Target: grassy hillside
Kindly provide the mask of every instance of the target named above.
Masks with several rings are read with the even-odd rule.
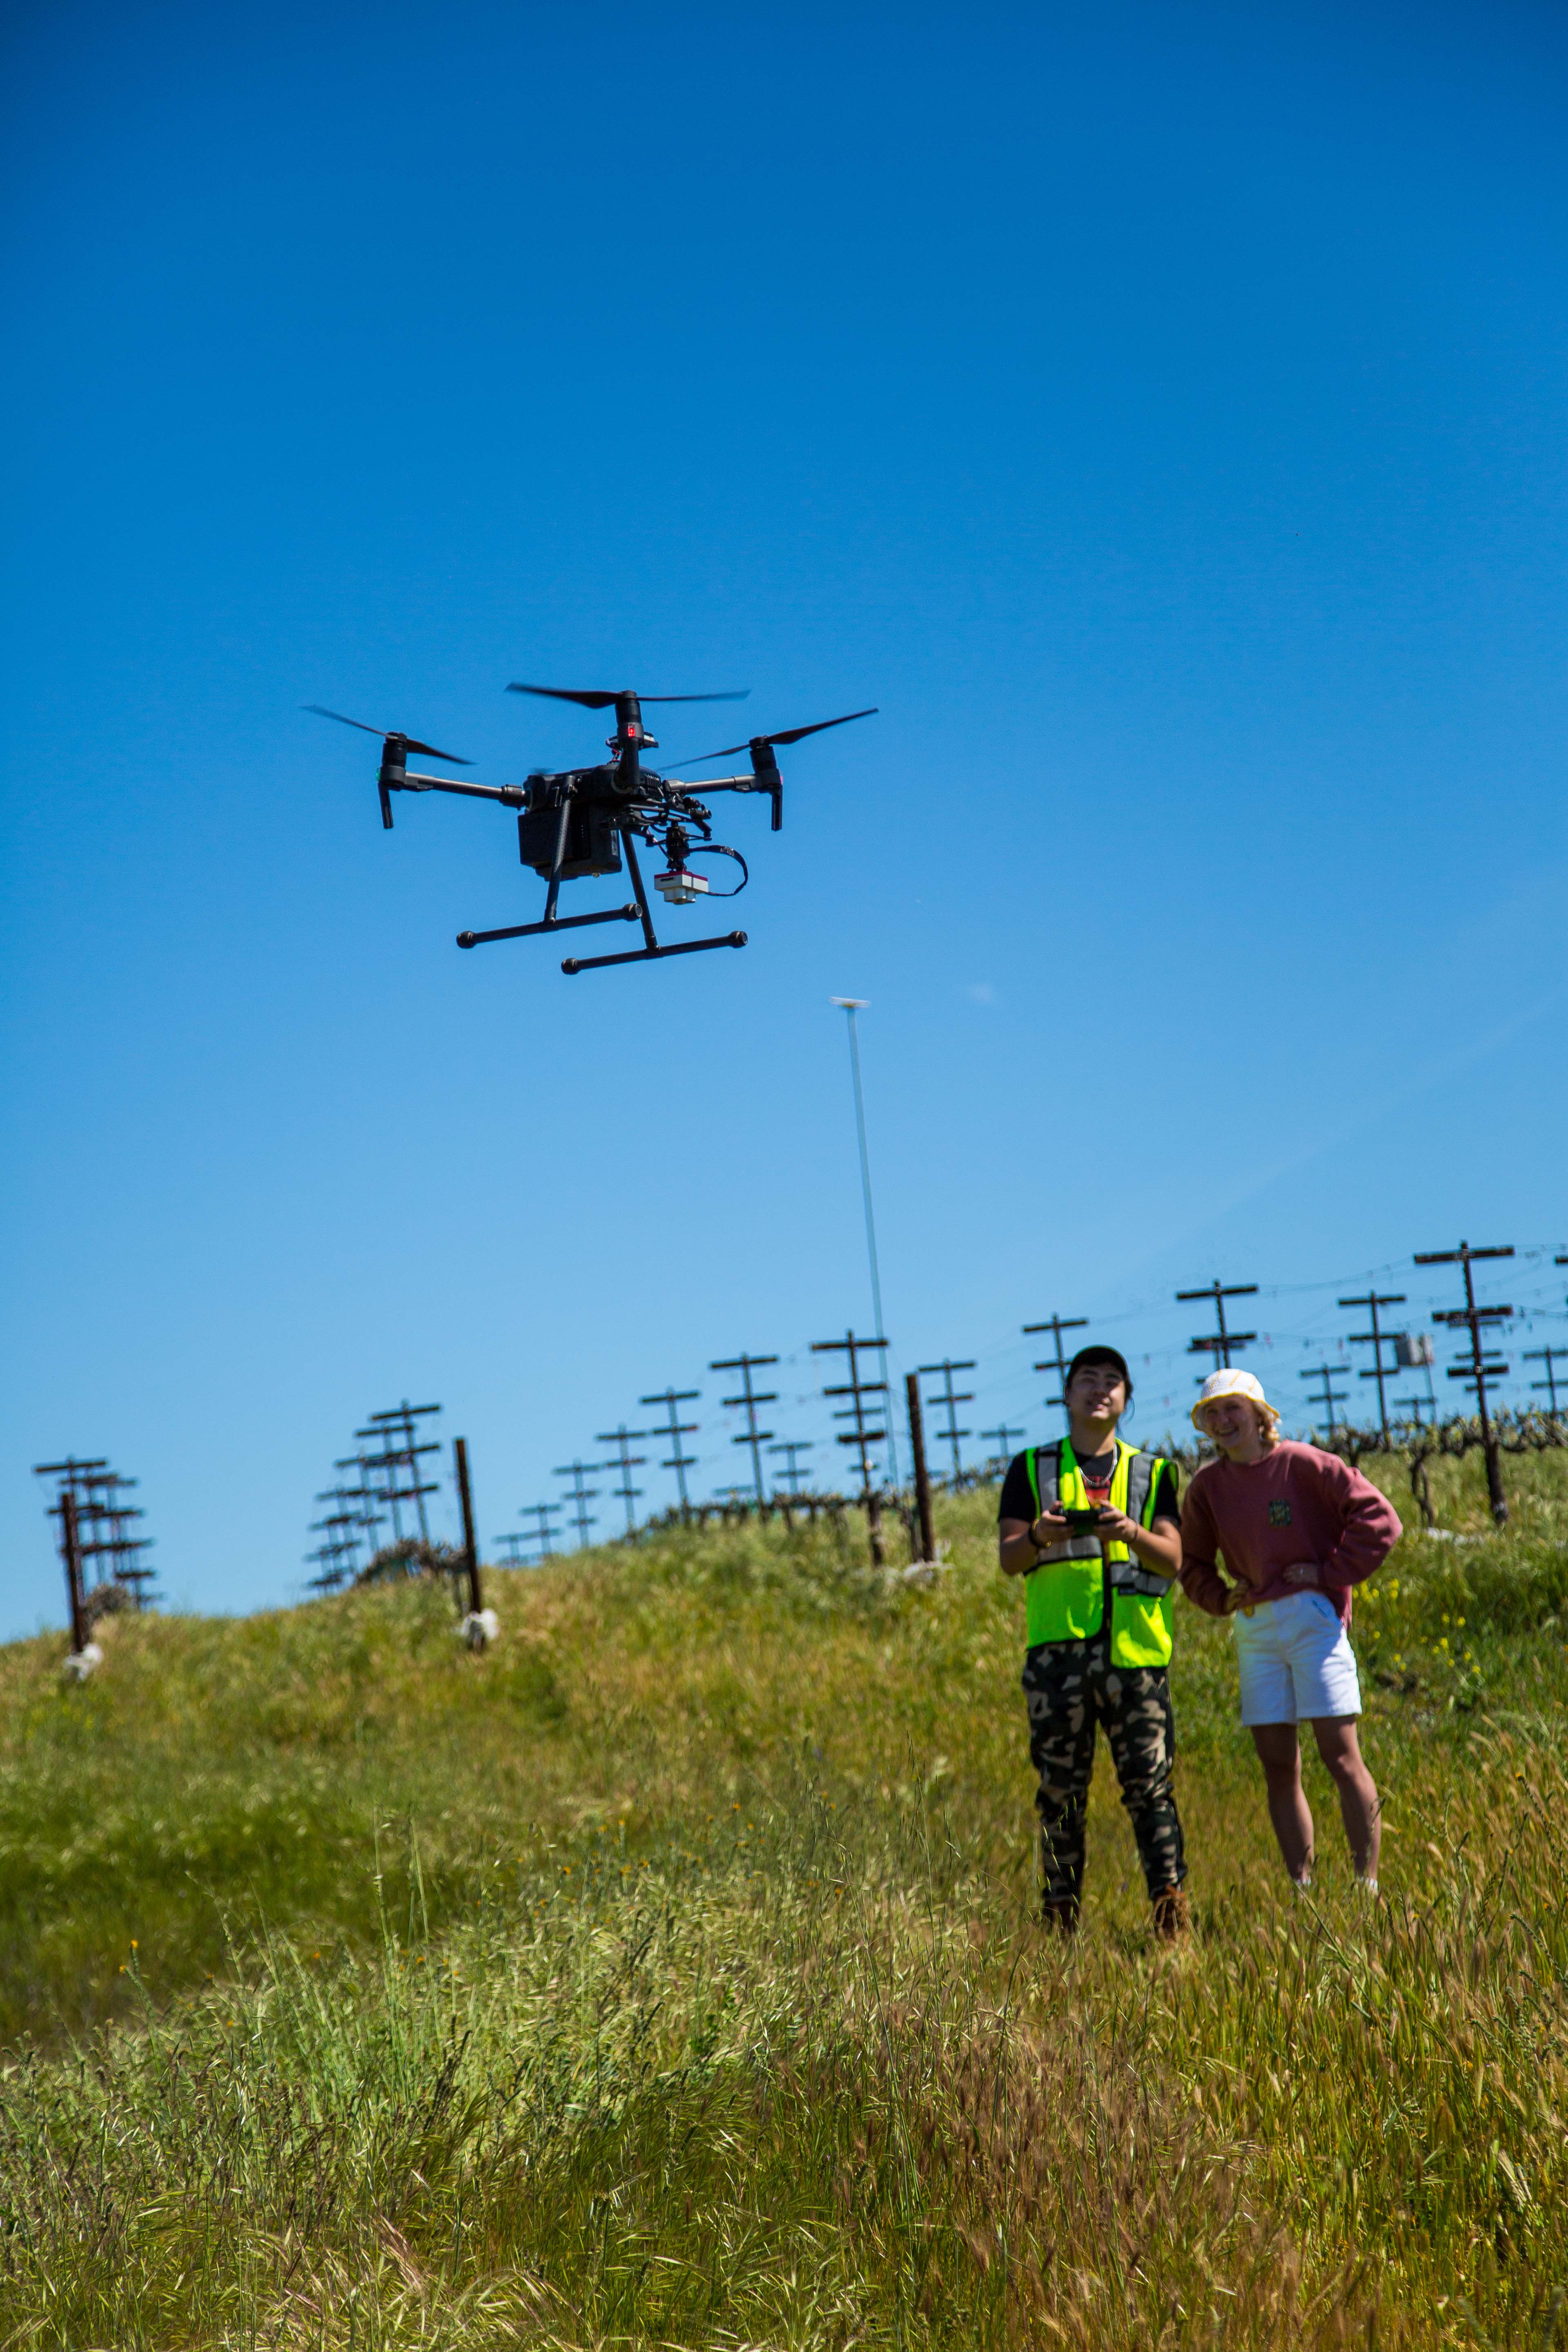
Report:
[[[1322,1860],[1310,1906],[1288,1899],[1237,1711],[1227,1633],[1180,1608],[1175,1691],[1196,1936],[1177,1956],[1152,1947],[1132,1846],[1100,1754],[1084,1936],[1064,1951],[1034,1928],[1031,1790],[1018,1691],[1022,1602],[992,1568],[992,1496],[945,1507],[954,1568],[928,1591],[887,1582],[826,1529],[679,1535],[490,1581],[505,1638],[480,1659],[458,1646],[446,1598],[411,1587],[230,1624],[152,1618],[110,1626],[102,1674],[82,1690],[60,1685],[58,1639],[0,1652],[0,2026],[6,2041],[0,2331],[37,2346],[1019,2345],[1531,2344],[1568,2341],[1560,2219],[1568,2179],[1568,1780],[1560,1740],[1568,1681],[1568,1463],[1513,1467],[1521,1500],[1508,1538],[1489,1533],[1475,1462],[1434,1475],[1447,1539],[1411,1536],[1358,1604],[1355,1634],[1371,1699],[1363,1742],[1387,1802],[1381,1906],[1353,1897],[1325,1776],[1309,1769]]]

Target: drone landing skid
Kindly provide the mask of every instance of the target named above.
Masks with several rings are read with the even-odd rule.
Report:
[[[618,920],[636,921],[641,919],[642,909],[637,903],[631,903],[619,908],[575,916],[552,917],[538,922],[479,932],[465,931],[456,936],[459,948],[469,949],[479,944],[552,932],[563,929]]]
[[[573,975],[581,971],[729,947],[739,949],[746,945],[748,935],[742,929],[719,937],[667,945],[660,945],[590,959],[567,958],[561,966],[563,974]]]

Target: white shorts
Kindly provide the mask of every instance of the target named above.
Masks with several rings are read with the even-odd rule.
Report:
[[[1304,1588],[1297,1593],[1258,1604],[1251,1617],[1237,1612],[1233,1618],[1240,1684],[1241,1720],[1244,1727],[1295,1723],[1301,1720],[1359,1716],[1362,1710],[1357,1667],[1347,1633],[1329,1599],[1318,1590]]]

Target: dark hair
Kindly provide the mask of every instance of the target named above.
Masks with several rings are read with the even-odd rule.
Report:
[[[1064,1393],[1079,1370],[1100,1364],[1108,1365],[1116,1371],[1126,1389],[1128,1405],[1132,1402],[1133,1384],[1126,1361],[1121,1353],[1113,1348],[1103,1344],[1091,1344],[1079,1349],[1068,1365],[1064,1386]]]

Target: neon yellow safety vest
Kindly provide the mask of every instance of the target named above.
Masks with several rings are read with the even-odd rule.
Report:
[[[1091,1638],[1103,1623],[1105,1570],[1108,1566],[1112,1595],[1110,1663],[1133,1668],[1167,1665],[1172,1655],[1173,1579],[1146,1570],[1124,1544],[1085,1534],[1041,1554],[1039,1565],[1025,1578],[1028,1645]],[[1090,1497],[1068,1437],[1058,1445],[1028,1449],[1026,1455],[1037,1517],[1056,1499],[1068,1508],[1089,1508]],[[1144,1527],[1152,1526],[1164,1459],[1119,1441],[1109,1505]]]

